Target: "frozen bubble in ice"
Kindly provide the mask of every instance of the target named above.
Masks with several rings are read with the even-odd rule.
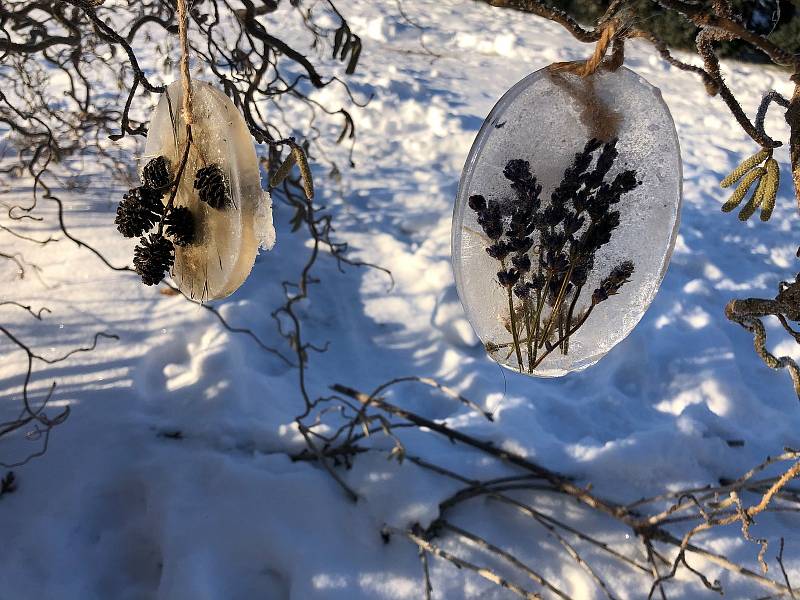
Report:
[[[668,265],[678,229],[682,187],[680,149],[673,121],[659,90],[623,66],[614,73],[603,69],[584,79],[570,73],[551,73],[547,68],[527,76],[504,95],[487,117],[470,151],[460,183],[453,219],[452,260],[459,295],[471,324],[492,358],[505,366],[538,376],[559,376],[591,366],[630,333],[654,298]]]
[[[191,211],[195,225],[195,240],[186,247],[175,246],[175,262],[171,275],[181,291],[189,297],[201,302],[225,297],[237,290],[250,273],[259,247],[269,250],[274,244],[275,238],[271,209],[271,198],[261,187],[259,169],[253,141],[242,115],[224,94],[205,82],[192,81],[192,141],[175,200],[175,206],[185,206]],[[182,112],[182,88],[179,81],[170,85],[160,100],[150,124],[142,165],[157,156],[164,156],[169,160],[174,177],[181,162],[186,142],[186,127]],[[198,170],[211,166],[218,167],[225,185],[226,197],[224,202],[202,202],[194,185]],[[169,194],[162,201],[168,202]]]

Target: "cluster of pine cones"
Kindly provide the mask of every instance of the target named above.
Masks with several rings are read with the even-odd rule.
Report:
[[[195,223],[190,210],[184,206],[168,208],[162,201],[165,194],[177,184],[173,179],[169,160],[162,155],[149,161],[142,171],[142,185],[128,191],[118,205],[115,222],[120,233],[127,238],[140,237],[140,241],[134,250],[134,267],[145,285],[157,285],[173,265],[175,257],[175,246],[188,246],[195,241]],[[200,199],[214,209],[221,210],[230,205],[229,195],[224,175],[219,166],[209,165],[197,171],[194,184]],[[157,227],[157,232],[151,232]]]

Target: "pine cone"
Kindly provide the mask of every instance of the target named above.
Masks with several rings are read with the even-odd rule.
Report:
[[[158,156],[147,163],[143,169],[142,178],[144,186],[153,190],[162,190],[166,188],[170,185],[171,181],[170,164],[167,158],[163,156]]]
[[[136,271],[141,277],[144,285],[156,285],[162,280],[165,274],[171,267],[174,261],[174,248],[172,242],[156,234],[141,238],[140,243],[134,250],[134,266]]]
[[[200,199],[213,208],[219,210],[226,208],[230,202],[229,198],[224,174],[218,165],[212,164],[197,171],[196,177],[194,183],[194,188],[198,190]]]
[[[194,220],[192,215],[189,209],[185,207],[175,207],[170,210],[164,221],[166,235],[172,238],[175,245],[182,246],[188,246],[193,242],[195,233]]]
[[[123,236],[128,238],[140,236],[151,229],[158,220],[163,209],[158,194],[147,188],[139,187],[128,191],[118,205],[115,223],[118,229]]]

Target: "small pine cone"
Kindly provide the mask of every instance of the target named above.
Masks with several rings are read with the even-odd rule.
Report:
[[[142,174],[143,185],[153,190],[162,190],[168,187],[171,182],[171,172],[170,164],[167,158],[163,156],[158,156],[147,163],[144,168]]]
[[[229,198],[224,175],[222,171],[218,165],[212,164],[197,171],[196,177],[194,183],[194,188],[198,190],[200,199],[213,208],[219,210],[226,208],[229,203]]]
[[[183,246],[189,246],[194,240],[195,232],[194,221],[193,217],[189,209],[185,207],[175,207],[170,210],[164,221],[166,235],[173,239],[174,245]]]
[[[123,200],[119,203],[115,220],[118,229],[123,236],[128,238],[140,236],[151,229],[159,219],[162,208],[158,195],[146,188],[141,187],[132,189],[124,195]]]
[[[156,234],[152,234],[146,237],[141,238],[140,243],[134,250],[134,266],[136,271],[141,277],[144,285],[156,285],[162,280],[165,274],[171,267],[174,261],[174,248],[172,242]]]

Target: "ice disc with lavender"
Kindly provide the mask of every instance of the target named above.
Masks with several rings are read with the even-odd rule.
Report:
[[[452,258],[458,292],[470,322],[492,358],[507,367],[537,376],[559,376],[593,365],[633,330],[654,298],[667,267],[678,230],[682,183],[680,149],[673,121],[659,90],[625,67],[613,72],[602,69],[584,79],[572,74],[541,70],[520,81],[500,99],[485,121],[469,153],[459,187],[452,227]]]

